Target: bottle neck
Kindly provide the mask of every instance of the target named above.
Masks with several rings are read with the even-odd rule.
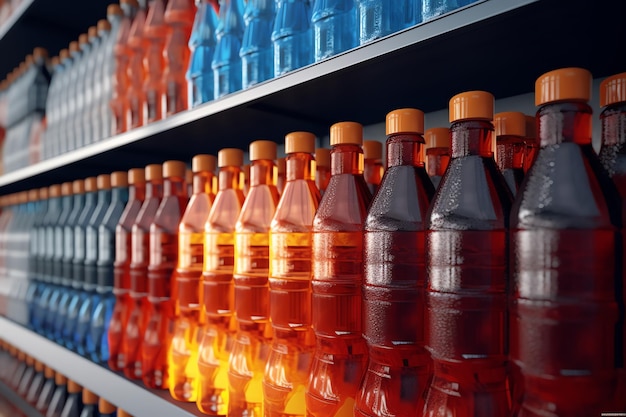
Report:
[[[496,144],[496,161],[500,170],[511,169],[522,169],[525,150],[524,139],[521,137],[507,135],[497,137]]]
[[[349,174],[356,175],[362,175],[364,170],[364,165],[363,152],[360,145],[350,144],[340,144],[338,145],[334,145],[331,150],[331,175]]]
[[[83,205],[85,200],[85,194],[81,193],[79,194],[75,194],[73,198],[73,206],[75,207],[79,207]]]
[[[406,134],[400,134],[390,135],[387,141],[387,167],[407,165],[423,167],[424,163],[421,151],[423,146],[425,146],[425,142],[422,136],[417,134],[404,133]]]
[[[146,182],[145,191],[145,199],[156,198],[161,198],[163,194],[163,184],[162,180],[157,180],[159,181],[153,180],[155,181],[150,181]]]
[[[92,192],[87,192],[85,195],[85,205],[88,206],[92,206],[96,204],[97,198],[97,192],[95,191],[90,191]]]
[[[450,152],[448,148],[440,147],[442,148],[430,148],[426,150],[426,155],[428,163],[427,166],[427,171],[429,176],[443,176],[447,168],[450,157]]]
[[[181,197],[187,198],[187,190],[185,182],[182,177],[170,177],[164,179],[163,188],[163,196],[164,198],[172,196]]]
[[[297,180],[308,180],[315,181],[316,168],[315,161],[312,155],[308,153],[302,153],[298,152],[287,155],[286,160],[286,182]]]
[[[219,191],[230,189],[236,189],[243,190],[243,173],[240,167],[230,166],[226,166],[219,169],[218,178],[218,187]]]
[[[454,122],[451,126],[452,157],[455,158],[473,155],[478,155],[482,157],[493,157],[492,137],[493,127],[490,121],[482,120],[466,120],[462,121]]]
[[[250,187],[262,185],[276,185],[277,181],[277,168],[273,160],[256,160],[252,161],[250,169]]]
[[[111,199],[112,203],[119,202],[124,202],[128,201],[129,196],[129,192],[128,187],[114,187],[111,192],[112,194]]]
[[[108,204],[111,200],[111,195],[112,193],[110,189],[105,189],[107,190],[99,190],[97,194],[97,197],[98,205]]]
[[[145,197],[146,191],[146,184],[144,183],[139,183],[135,184],[131,184],[128,189],[129,191],[129,201],[135,201],[133,200],[143,201]]]
[[[601,130],[602,146],[611,146],[622,145],[626,143],[626,102],[623,102],[608,106],[603,110],[600,116],[602,129]],[[626,147],[620,147],[619,153],[626,153]]]
[[[213,191],[213,184],[214,174],[210,172],[206,171],[203,171],[194,173],[193,180],[192,191],[194,195],[199,194],[205,194],[212,195]]]
[[[50,211],[60,211],[61,207],[61,198],[59,197],[54,197],[49,200],[49,207]]]
[[[571,142],[580,145],[591,145],[592,131],[592,111],[588,104],[581,102],[564,102],[562,103],[553,103],[542,106],[538,111],[537,116],[539,137],[542,148],[548,146]]]

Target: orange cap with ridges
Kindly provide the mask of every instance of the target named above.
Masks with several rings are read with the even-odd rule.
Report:
[[[513,136],[526,137],[526,118],[524,114],[520,112],[501,112],[494,115],[495,136]]]
[[[37,360],[35,362],[35,371],[39,373],[43,372],[45,367],[43,363]]]
[[[315,152],[315,142],[316,138],[314,134],[309,132],[300,131],[288,133],[285,137],[285,153],[287,154],[299,152],[306,153],[311,153]]]
[[[349,144],[362,145],[363,141],[363,128],[361,124],[356,122],[340,122],[332,125],[330,129],[330,142],[331,146],[342,144]]]
[[[626,102],[626,72],[617,74],[607,78],[600,83],[600,106],[605,107],[617,103]]]
[[[105,399],[104,398],[100,398],[99,400],[98,407],[100,413],[103,414],[111,414],[115,412],[116,411],[116,407]]]
[[[58,385],[63,385],[67,384],[68,381],[65,375],[61,374],[60,372],[56,372],[55,375],[55,384]]]
[[[69,51],[70,53],[77,52],[79,49],[79,43],[76,41],[71,41],[69,45]]]
[[[78,41],[79,47],[84,44],[88,43],[88,34],[84,33],[80,35],[79,36]]]
[[[61,185],[59,184],[55,184],[49,187],[49,194],[50,198],[54,198],[62,196],[61,195]]]
[[[400,133],[416,133],[420,135],[424,133],[424,114],[421,110],[410,108],[403,108],[392,111],[386,115],[386,134],[389,135]]]
[[[426,148],[445,148],[449,149],[451,145],[450,132],[448,128],[442,127],[437,127],[426,130],[424,136],[426,144]]]
[[[83,389],[82,396],[83,404],[90,404],[94,405],[98,403],[98,396],[94,393],[90,391],[87,389]]]
[[[32,189],[28,191],[28,201],[33,202],[35,202],[39,200],[39,195],[38,190],[34,189]]]
[[[55,377],[55,371],[51,368],[48,366],[44,366],[44,375],[46,379],[50,379]]]
[[[110,174],[111,186],[114,187],[127,187],[128,185],[128,176],[127,172],[123,171],[116,171]]]
[[[101,174],[96,177],[97,181],[97,186],[98,190],[107,190],[111,188],[111,176],[108,174]]]
[[[27,355],[26,357],[26,361],[25,361],[28,366],[33,366],[35,363],[35,359],[31,356]]]
[[[29,54],[25,57],[25,62],[24,60],[25,67],[27,67],[33,64],[34,60],[34,59],[33,55]]]
[[[535,104],[539,106],[550,103],[562,101],[589,101],[591,93],[591,89],[592,75],[588,70],[580,68],[564,68],[545,73],[536,80],[535,87]]]
[[[525,115],[526,125],[525,127],[526,137],[530,139],[536,139],[536,120],[535,116]]]
[[[49,188],[47,187],[43,187],[38,190],[40,200],[44,200],[48,198],[49,194]]]
[[[32,54],[35,60],[40,59],[44,59],[48,58],[48,52],[45,48],[41,47],[35,47]]]
[[[381,142],[373,140],[367,140],[363,142],[363,151],[364,159],[369,159],[378,160],[382,159],[382,154],[383,148]]]
[[[82,388],[82,386],[72,380],[68,380],[67,385],[68,393],[72,394],[73,393],[77,393],[81,392]]]
[[[74,194],[83,194],[85,191],[85,184],[84,180],[76,180],[72,182],[72,190]]]
[[[249,155],[250,161],[261,160],[275,160],[277,156],[277,145],[275,142],[267,140],[258,140],[252,142],[249,147]]]
[[[55,67],[60,64],[60,58],[57,56],[55,56],[51,58],[51,64],[54,68]]]
[[[217,158],[213,155],[204,154],[200,154],[192,157],[192,172],[214,172],[216,168],[217,164]]]
[[[60,60],[64,60],[68,58],[69,58],[69,50],[67,49],[63,49],[59,52],[59,56]]]
[[[92,26],[88,28],[88,38],[91,39],[92,39],[98,36],[97,30],[98,32],[97,26]]]
[[[492,120],[494,111],[494,96],[488,92],[476,90],[458,94],[452,97],[449,102],[449,121],[452,122],[475,119],[482,120]]]
[[[65,182],[61,184],[61,195],[64,196],[68,196],[72,194],[72,183],[70,182]]]
[[[105,19],[101,19],[100,21],[99,19],[97,26],[97,32],[109,30],[111,29],[111,24]],[[109,5],[112,6],[118,6],[116,5]]]
[[[221,149],[218,153],[218,167],[222,167],[233,166],[241,167],[243,164],[243,151],[239,149],[233,148],[227,148]]]
[[[97,178],[95,177],[89,177],[84,180],[85,190],[87,192],[92,192],[97,191],[98,187],[97,182]]]
[[[145,177],[146,181],[162,180],[163,176],[163,169],[162,165],[158,164],[150,164],[145,167]]]
[[[315,151],[315,155],[316,165],[319,167],[325,167],[329,168],[330,166],[330,150],[326,148],[317,148]]]
[[[28,192],[26,191],[24,191],[19,193],[19,203],[23,204],[28,202]]]
[[[117,413],[117,417],[133,417],[133,416],[124,410],[120,408],[118,408]]]
[[[166,178],[178,177],[184,179],[186,174],[186,164],[181,161],[172,160],[164,162],[163,167],[163,177]]]
[[[139,168],[133,168],[128,171],[128,175],[127,176],[129,185],[130,184],[137,184],[144,183],[145,181],[145,169]]]
[[[118,4],[110,4],[107,8],[107,15],[110,16],[118,15],[119,16],[123,15],[123,12],[121,8]]]
[[[20,361],[24,361],[26,360],[26,356],[25,352],[21,351],[18,351],[17,356],[18,360]]]

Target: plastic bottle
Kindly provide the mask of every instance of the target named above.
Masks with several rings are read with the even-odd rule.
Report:
[[[116,297],[113,293],[114,275],[116,228],[124,211],[129,198],[128,181],[128,176],[126,172],[118,171],[110,174],[111,184],[111,201],[98,227],[97,281],[95,291],[93,311],[90,321],[90,328],[86,338],[86,353],[94,363],[108,363],[109,355],[108,331],[115,304]]]
[[[71,41],[68,48],[70,56],[67,67],[64,72],[63,82],[59,88],[60,92],[58,101],[60,110],[60,118],[58,130],[58,140],[60,145],[57,154],[62,154],[76,148],[74,135],[71,127],[71,123],[76,111],[76,102],[75,98],[77,85],[76,81],[77,73],[82,54],[78,41]],[[86,42],[86,35],[83,33],[83,42]]]
[[[23,351],[19,351],[16,349],[17,364],[14,369],[13,373],[9,377],[9,384],[8,384],[13,391],[16,391],[19,385],[19,383],[23,375],[26,370],[26,355]]]
[[[81,413],[83,409],[84,405],[82,400],[83,396],[82,392],[83,388],[78,384],[72,380],[68,380],[67,385],[67,389],[68,395],[60,417],[80,417]]]
[[[64,104],[60,102],[60,96],[63,94],[61,90],[63,83],[63,79],[71,64],[69,49],[62,49],[59,53],[58,59],[52,59],[52,78],[49,86],[46,104],[46,127],[45,138],[43,144],[43,158],[47,159],[59,154],[60,140],[59,124],[61,120],[61,108]]]
[[[100,417],[98,410],[98,405],[99,399],[97,395],[85,388],[84,388],[82,392],[82,396],[83,408],[80,414],[80,417]]]
[[[239,54],[241,47],[245,25],[243,19],[243,11],[244,7],[243,0],[221,0],[220,7],[218,25],[216,31],[216,48],[213,57],[212,65],[214,81],[214,95],[216,99],[237,91],[242,89],[242,66]]]
[[[107,401],[103,398],[100,398],[98,404],[98,416],[101,417],[123,417],[116,411],[118,411],[116,407],[112,404]]]
[[[367,360],[367,347],[362,335],[361,305],[362,301],[361,287],[363,279],[363,229],[371,196],[363,177],[362,126],[354,122],[341,122],[331,126],[330,134],[331,152],[331,177],[329,185],[321,201],[313,223],[312,321],[317,340],[306,395],[307,415],[312,417],[353,415],[355,400]]]
[[[304,395],[313,352],[315,339],[311,323],[312,224],[321,196],[315,184],[315,161],[312,156],[315,144],[315,136],[307,132],[292,132],[285,137],[285,151],[287,155],[287,182],[271,225],[269,286],[270,290],[270,317],[274,333],[263,382],[265,416],[304,416],[306,412]]]
[[[145,98],[143,102],[143,119],[144,125],[161,119],[165,116],[164,100],[165,92],[162,80],[165,68],[164,48],[168,31],[165,22],[165,0],[152,0],[147,14],[143,31],[143,48],[145,52],[143,62],[144,69],[143,94]]]
[[[203,297],[205,324],[200,331],[200,343],[198,349],[198,388],[197,406],[200,411],[208,415],[226,416],[228,411],[228,362],[235,333],[233,273],[234,261],[235,226],[244,200],[243,191],[243,177],[241,167],[243,163],[243,153],[240,149],[226,148],[218,152],[218,191],[205,226],[203,281]]]
[[[84,111],[87,109],[86,96],[88,85],[92,84],[93,69],[91,63],[94,55],[93,52],[99,47],[99,38],[97,34],[97,27],[91,25],[86,36],[79,38],[79,46],[82,52],[76,74],[75,85],[75,106],[73,115],[71,117],[71,124],[73,131],[74,145],[74,149],[78,149],[90,143],[91,138],[86,135],[92,131],[87,132],[83,130]]]
[[[97,121],[92,118],[92,108],[94,104],[94,86],[96,82],[97,72],[102,68],[97,68],[98,61],[98,57],[105,39],[105,34],[110,31],[110,24],[105,20],[100,20],[95,27],[89,28],[89,41],[90,49],[83,62],[84,72],[81,89],[79,102],[80,110],[77,116],[77,136],[80,134],[83,147],[95,142],[94,133],[94,125]]]
[[[138,0],[139,7],[136,13],[128,35],[127,45],[129,49],[129,59],[127,67],[127,75],[129,82],[128,88],[126,91],[126,130],[128,130],[144,125],[144,104],[146,100],[143,83],[146,76],[143,62],[145,53],[144,42],[144,27],[146,22],[147,8],[147,0]]]
[[[197,10],[189,43],[190,54],[189,67],[186,74],[188,89],[189,108],[195,107],[203,103],[210,101],[214,99],[214,81],[213,72],[211,66],[216,45],[215,30],[217,26],[217,19],[216,8],[211,4],[209,0],[196,0]]]
[[[279,195],[276,185],[276,177],[277,171],[275,163],[277,148],[275,142],[263,140],[251,142],[249,150],[251,165],[250,187],[236,224],[234,270],[233,277],[234,285],[235,317],[237,321],[237,331],[230,356],[228,373],[229,383],[229,416],[263,415],[262,405],[263,401],[262,382],[272,334],[270,322],[268,277],[269,267],[270,226],[279,200]]]
[[[192,159],[193,183],[193,192],[178,228],[178,263],[175,274],[178,297],[176,304],[177,317],[168,357],[169,363],[170,393],[175,400],[193,402],[197,401],[197,378],[198,330],[203,321],[201,315],[202,305],[201,288],[204,253],[204,227],[215,197],[213,190],[214,173],[217,161],[213,155],[197,155]]]
[[[242,63],[242,87],[245,89],[269,79],[274,76],[274,50],[271,39],[275,14],[275,9],[274,0],[247,0],[243,14],[245,26],[241,48],[239,53]]]
[[[127,93],[131,86],[131,82],[129,72],[129,67],[131,59],[131,54],[133,59],[140,58],[133,55],[134,51],[130,47],[129,39],[133,22],[139,6],[137,0],[121,0],[120,4],[123,11],[123,17],[120,23],[116,39],[114,41],[113,53],[115,62],[115,72],[112,81],[112,96],[110,104],[114,119],[114,126],[112,133],[119,134],[127,131],[127,115],[129,108]]]
[[[325,148],[318,148],[315,150],[316,172],[315,179],[317,187],[322,195],[325,191],[328,186],[330,180],[331,174],[330,170],[331,166],[330,161],[330,150]]]
[[[111,4],[107,7],[107,18],[110,28],[107,33],[105,25],[101,36],[105,36],[102,46],[98,55],[98,61],[96,65],[98,69],[96,76],[98,80],[95,87],[95,95],[94,99],[96,103],[93,107],[94,127],[94,137],[96,141],[108,138],[116,133],[116,123],[111,106],[111,102],[114,94],[114,80],[118,71],[115,56],[115,49],[117,42],[120,37],[120,31],[126,19],[127,8],[130,4],[121,1],[121,5]],[[130,28],[126,25],[126,31]],[[126,71],[126,67],[122,70]]]
[[[277,177],[276,186],[280,196],[284,190],[286,179],[286,158],[276,158],[277,173]]]
[[[524,140],[526,136],[526,119],[524,114],[520,112],[501,112],[494,115],[494,122],[496,142],[496,161],[513,195],[515,196],[524,178],[523,163],[526,148]]]
[[[508,415],[510,406],[507,382],[508,360],[506,315],[507,311],[507,231],[512,195],[493,158],[492,125],[494,98],[489,92],[471,91],[452,96],[449,105],[449,115],[451,126],[452,158],[433,200],[428,214],[427,255],[428,280],[427,284],[426,315],[428,332],[426,342],[433,361],[434,373],[428,392],[424,409],[424,416],[470,415],[479,416]]]
[[[454,10],[467,5],[478,0],[422,0],[422,21],[425,22],[432,19],[437,17],[448,13]]]
[[[422,0],[356,0],[358,9],[358,20],[359,42],[361,45],[388,35],[421,22],[421,4]]]
[[[382,162],[382,142],[374,140],[367,140],[363,142],[364,170],[364,177],[372,196],[375,195],[379,187],[383,176],[384,170]]]
[[[109,326],[108,335],[109,353],[108,366],[113,370],[117,371],[122,370],[124,366],[121,359],[124,333],[133,304],[130,294],[131,286],[130,268],[131,254],[131,229],[137,218],[143,203],[146,191],[144,169],[136,168],[128,171],[129,197],[125,208],[115,229],[115,252],[113,293],[116,299]]]
[[[41,327],[42,316],[38,313],[38,303],[44,289],[45,285],[39,272],[45,251],[45,228],[43,223],[46,217],[48,209],[48,188],[44,187],[37,190],[38,194],[39,204],[37,212],[31,229],[29,259],[29,277],[31,281],[27,301],[29,304],[29,328],[38,332]],[[3,218],[7,211],[3,210],[3,215],[0,219],[0,231],[2,229]]]
[[[36,400],[35,408],[43,415],[47,415],[47,412],[50,404],[52,404],[52,399],[56,389],[55,378],[55,373],[53,369],[47,366],[46,365],[44,371],[45,381],[39,395]]]
[[[443,127],[427,129],[424,135],[426,142],[426,155],[427,161],[426,165],[429,176],[436,190],[438,188],[448,166],[450,161],[451,146],[450,143],[450,129]]]
[[[357,397],[355,411],[355,416],[412,416],[421,415],[424,403],[424,397],[431,371],[430,359],[425,347],[426,324],[425,320],[426,244],[426,215],[435,190],[426,172],[421,150],[425,143],[422,134],[424,130],[424,114],[421,110],[407,108],[393,111],[386,116],[387,150],[387,168],[378,192],[371,205],[365,225],[364,254],[365,258],[363,296],[363,333],[369,347],[369,363]]]
[[[83,118],[83,124],[82,128],[85,136],[85,144],[88,145],[99,141],[103,138],[102,133],[104,128],[103,124],[110,125],[110,121],[105,121],[101,113],[101,102],[104,88],[103,75],[105,71],[110,71],[109,68],[113,61],[110,55],[104,58],[111,33],[111,24],[108,20],[100,19],[97,25],[97,39],[94,43],[87,70],[92,72],[92,75],[85,81],[91,84],[86,86],[85,97],[85,109],[82,114]],[[122,13],[118,5],[112,4],[107,9],[107,15],[111,16],[111,13]]]
[[[193,0],[169,0],[165,13],[165,23],[168,30],[164,49],[165,63],[163,76],[164,92],[164,112],[168,116],[179,112],[188,109],[188,94],[186,78],[186,74],[190,58],[189,41],[194,20],[195,9]]]
[[[48,417],[61,417],[62,412],[67,400],[68,396],[68,382],[66,377],[60,373],[56,372],[54,381],[55,383],[55,387],[54,392],[47,408],[45,416]],[[38,406],[42,402],[40,396],[40,401],[38,402]]]
[[[614,410],[617,385],[616,364],[620,361],[618,327],[619,311],[616,281],[623,279],[617,274],[616,229],[622,223],[618,193],[593,150],[591,142],[592,111],[587,103],[591,94],[591,73],[579,68],[565,68],[542,74],[535,83],[535,104],[539,106],[537,117],[541,149],[514,204],[511,217],[512,241],[511,253],[517,254],[512,263],[511,357],[522,371],[524,394],[518,416],[548,416],[591,415]]]
[[[139,380],[142,376],[142,357],[141,352],[143,340],[149,318],[147,314],[148,308],[148,267],[150,252],[150,226],[158,210],[163,193],[162,165],[152,164],[145,167],[146,192],[144,201],[131,229],[131,243],[130,276],[131,285],[130,294],[132,305],[122,342],[122,353],[119,358],[118,364],[128,378]]]
[[[37,360],[34,365],[35,373],[30,384],[27,389],[27,392],[24,398],[27,402],[34,406],[41,394],[46,378],[44,372],[44,364]]]
[[[310,19],[310,8],[307,0],[277,0],[277,8],[271,38],[274,50],[273,54],[274,58],[274,76],[276,77],[286,73],[313,63],[313,34]]]
[[[243,167],[243,189],[244,197],[246,196],[249,191],[250,185],[250,164],[245,164]]]
[[[357,46],[357,36],[358,30],[356,22],[357,11],[356,7],[355,0],[315,0],[311,20],[314,33],[314,57],[316,62],[323,60],[353,48]]]
[[[31,356],[27,354],[25,362],[26,367],[22,376],[20,379],[15,391],[20,398],[25,398],[29,388],[35,375],[35,369],[34,367],[35,363],[35,359]]]
[[[533,165],[540,147],[540,144],[536,134],[537,129],[535,116],[526,115],[526,128],[525,149],[523,165],[524,173],[525,175],[529,170],[532,165]]]

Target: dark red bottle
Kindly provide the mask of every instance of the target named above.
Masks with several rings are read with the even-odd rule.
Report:
[[[523,180],[524,176],[523,164],[526,148],[524,139],[526,135],[526,119],[524,114],[520,112],[501,112],[494,115],[494,121],[496,144],[496,161],[513,195],[516,194]]]

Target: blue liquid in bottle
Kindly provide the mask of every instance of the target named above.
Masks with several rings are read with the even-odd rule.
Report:
[[[242,12],[244,8],[243,4],[243,0],[222,0],[220,3],[219,23],[216,32],[217,43],[215,52],[212,63],[214,78],[215,99],[226,95],[242,89],[242,71],[241,60],[239,53],[241,48],[244,30],[244,24]]]
[[[38,270],[45,247],[45,234],[44,223],[48,210],[48,188],[41,188],[38,192],[39,199],[31,233],[30,244],[29,273],[31,281],[29,292],[27,295],[27,302],[29,306],[29,328],[37,332],[40,327],[41,316],[38,312],[38,303],[43,291],[45,287]]]
[[[313,63],[313,53],[312,48],[313,42],[311,25],[310,20],[311,14],[311,8],[309,2],[305,0],[278,0],[276,13],[273,31],[271,37],[274,49],[274,76],[278,76]]]
[[[422,20],[426,21],[444,14],[477,1],[478,0],[422,0]]]
[[[314,4],[313,12],[311,20],[313,25],[314,35],[314,53],[315,61],[317,62],[353,48],[357,45],[357,40],[356,9],[355,0],[316,0]]]
[[[414,25],[421,22],[421,0],[357,0],[358,6],[359,42],[361,45]]]
[[[242,62],[242,87],[245,89],[269,79],[274,76],[274,72],[273,68],[274,62],[273,55],[274,51],[271,38],[275,12],[274,0],[248,0],[245,8],[243,17],[245,22],[245,28],[240,55]]]
[[[194,107],[214,99],[214,79],[211,64],[216,46],[215,32],[217,25],[217,16],[214,7],[206,0],[197,0],[197,11],[189,43],[189,47],[191,52],[190,65],[187,72],[189,106]]]

